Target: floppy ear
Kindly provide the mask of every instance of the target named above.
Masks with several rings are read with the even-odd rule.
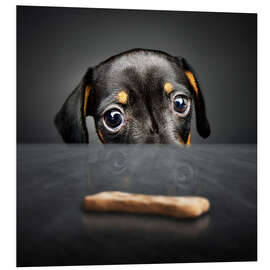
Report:
[[[91,89],[92,74],[93,72],[92,68],[89,68],[79,85],[75,89],[70,95],[65,102],[60,110],[56,115],[54,121],[55,124],[64,141],[67,143],[88,143],[88,132],[86,126],[86,116],[89,115],[89,110],[87,105],[89,96]]]
[[[195,71],[193,69],[184,58],[180,57],[178,59],[180,62],[181,66],[183,69],[188,82],[193,91],[194,99],[195,103],[196,119],[196,124],[197,130],[200,136],[204,138],[207,138],[210,134],[211,132],[209,123],[206,115],[206,111],[204,99],[197,78]]]

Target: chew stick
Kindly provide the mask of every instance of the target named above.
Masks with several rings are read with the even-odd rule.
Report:
[[[92,195],[89,195],[84,198],[83,205],[85,210],[92,211],[114,211],[119,212],[140,213],[155,214],[175,217],[178,218],[190,218],[197,217],[209,210],[210,205],[209,201],[205,198],[201,197],[183,197],[161,196],[150,195],[136,194],[120,192],[103,192]]]

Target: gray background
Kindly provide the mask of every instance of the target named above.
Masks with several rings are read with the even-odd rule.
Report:
[[[17,142],[22,143],[53,143],[62,142],[53,124],[53,118],[67,97],[79,82],[87,68],[95,65],[109,57],[120,52],[136,47],[162,50],[176,56],[180,55],[187,58],[199,75],[199,80],[205,97],[208,115],[212,131],[211,136],[205,141],[198,136],[193,121],[192,134],[192,143],[256,143],[257,139],[257,14],[211,13],[159,11],[139,11],[104,9],[97,9],[34,7],[19,7],[17,9]]]

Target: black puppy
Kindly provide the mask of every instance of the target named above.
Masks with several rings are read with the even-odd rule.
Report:
[[[173,143],[190,144],[190,133],[192,110],[192,101],[195,105],[197,130],[204,139],[210,135],[210,129],[206,114],[204,100],[198,82],[192,69],[185,59],[180,57],[174,57],[162,51],[139,49],[134,49],[114,56],[103,62],[93,68],[89,68],[78,86],[67,99],[55,119],[56,126],[66,143],[88,143],[88,134],[86,126],[86,116],[90,115],[94,117],[97,133],[102,143]]]

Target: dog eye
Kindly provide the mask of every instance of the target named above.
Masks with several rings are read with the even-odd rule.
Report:
[[[173,104],[174,110],[178,113],[184,116],[189,112],[190,105],[190,101],[189,98],[183,95],[178,95],[174,97]]]
[[[123,123],[123,116],[121,112],[119,110],[115,109],[111,109],[106,112],[105,111],[104,118],[104,123],[107,129],[108,129],[112,131],[118,131],[122,125]]]

